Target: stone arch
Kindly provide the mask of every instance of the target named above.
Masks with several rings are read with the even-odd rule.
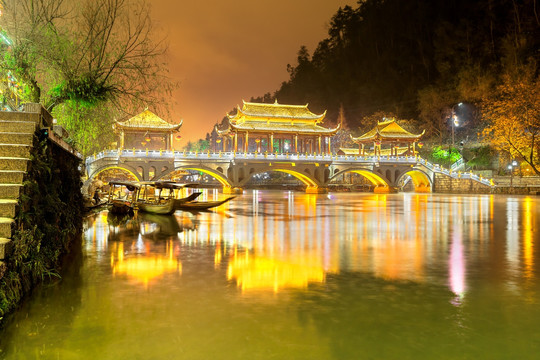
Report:
[[[302,183],[307,186],[307,189],[318,189],[321,184],[309,174],[307,174],[294,170],[286,168],[275,168],[273,167],[268,169],[262,169],[251,174],[248,178],[241,180],[239,186],[244,186],[251,178],[253,176],[260,173],[270,172],[274,171],[275,172],[279,172],[286,173],[293,176],[297,179]]]
[[[372,183],[375,187],[374,192],[384,193],[386,192],[390,192],[390,187],[387,181],[380,172],[375,172],[369,169],[361,168],[349,168],[336,173],[327,180],[331,181],[341,175],[350,172],[358,174],[362,176]]]
[[[188,170],[199,171],[211,176],[215,178],[218,182],[224,186],[224,188],[229,188],[233,185],[229,179],[216,169],[217,170],[200,165],[183,165],[185,166],[180,166],[175,168],[173,171],[182,170]]]
[[[396,179],[396,185],[400,182],[404,176],[410,176],[414,186],[416,192],[431,192],[432,188],[432,181],[429,175],[423,171],[418,169],[412,169],[409,171],[405,172],[400,175],[400,177]]]
[[[101,173],[107,170],[114,169],[118,169],[126,172],[135,177],[137,181],[141,181],[142,177],[143,176],[139,176],[138,172],[134,169],[131,167],[126,166],[110,165],[106,165],[95,170],[89,177],[90,178],[94,178]]]

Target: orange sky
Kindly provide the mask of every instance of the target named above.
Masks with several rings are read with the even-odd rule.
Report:
[[[328,24],[331,18],[340,6],[357,4],[355,0],[233,0],[229,1],[219,0],[187,1],[175,0],[151,0],[154,24],[168,34],[170,76],[181,84],[171,101],[171,115],[167,120],[174,122],[184,119],[180,147],[188,141],[204,137],[225,114],[242,101],[269,92],[273,93],[287,77],[286,64],[296,64],[296,55],[301,45],[306,45],[311,54],[319,41],[326,37]]]

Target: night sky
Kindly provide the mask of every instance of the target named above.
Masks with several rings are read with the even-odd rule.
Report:
[[[281,82],[288,80],[287,64],[296,65],[296,56],[301,45],[307,45],[311,55],[319,41],[325,38],[329,21],[340,6],[355,5],[356,0],[235,0],[231,1],[215,0],[198,1],[152,0],[152,15],[155,27],[166,33],[169,44],[169,58],[170,76],[181,84],[171,100],[171,113],[167,120],[174,122],[184,119],[180,147],[188,141],[203,138],[225,114],[242,101],[277,90]]]

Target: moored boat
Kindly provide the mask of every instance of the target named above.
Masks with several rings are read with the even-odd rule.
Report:
[[[141,188],[138,199],[138,207],[141,211],[154,214],[167,215],[174,213],[177,204],[182,204],[192,201],[198,197],[201,193],[197,192],[183,198],[177,199],[178,190],[183,188],[185,185],[167,181],[158,181],[154,182],[141,182],[140,184]]]
[[[217,207],[229,201],[234,198],[235,198],[235,196],[231,196],[226,198],[222,200],[214,201],[192,201],[179,204],[176,207],[177,210],[198,211],[202,210],[206,210],[212,208]]]
[[[168,199],[158,202],[151,202],[139,201],[138,206],[139,210],[145,212],[153,214],[165,215],[169,215],[174,213],[175,209],[174,200],[172,199]]]
[[[136,205],[136,200],[138,196],[138,192],[140,187],[138,183],[133,182],[121,181],[110,181],[109,184],[109,190],[107,203],[110,207],[110,212],[114,214],[120,215],[133,213],[134,208]]]

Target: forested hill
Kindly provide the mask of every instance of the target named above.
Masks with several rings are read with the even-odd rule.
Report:
[[[540,4],[538,0],[367,0],[359,1],[356,8],[347,6],[338,10],[329,23],[328,37],[320,42],[311,56],[304,46],[298,51],[298,64],[287,66],[290,77],[273,95],[269,94],[255,100],[272,100],[277,98],[280,103],[309,103],[312,111],[328,110],[329,119],[336,119],[342,103],[347,124],[352,130],[362,125],[362,119],[378,111],[383,111],[405,119],[418,119],[423,127],[434,135],[441,135],[441,117],[457,102],[479,103],[501,80],[501,75],[525,64],[532,64],[533,71],[538,75],[540,32]]]

